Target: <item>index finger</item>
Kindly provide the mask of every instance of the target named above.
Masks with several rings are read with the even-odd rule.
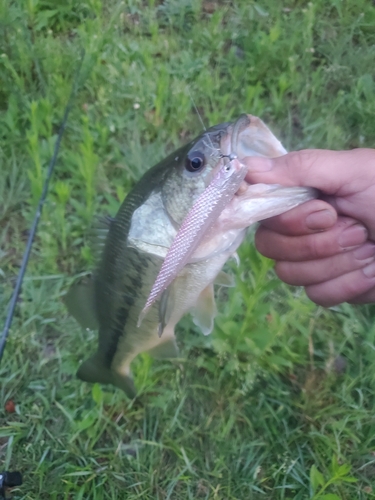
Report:
[[[295,151],[276,158],[246,157],[242,161],[248,168],[246,179],[249,183],[259,183],[314,187],[327,194],[339,196],[347,196],[368,187],[371,180],[375,181],[375,149],[358,149],[349,151],[313,150]]]

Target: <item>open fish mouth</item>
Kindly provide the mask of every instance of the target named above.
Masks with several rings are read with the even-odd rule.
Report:
[[[254,116],[249,114],[242,114],[234,123],[228,127],[228,133],[222,138],[220,146],[221,152],[225,155],[229,155],[234,152],[240,160],[247,156],[260,156],[270,158],[281,156],[288,153],[281,143],[272,133],[260,118]]]
[[[252,224],[261,220],[281,214],[308,200],[318,197],[319,193],[316,189],[305,187],[294,187],[278,185],[258,184],[250,185],[244,180],[232,200],[224,209],[215,225],[217,230],[219,224],[220,230],[227,229],[239,229]],[[247,114],[243,114],[228,128],[228,134],[224,136],[221,142],[222,153],[228,156],[235,154],[239,161],[246,157],[257,156],[273,158],[288,154],[286,150],[281,143],[272,133],[260,118]]]

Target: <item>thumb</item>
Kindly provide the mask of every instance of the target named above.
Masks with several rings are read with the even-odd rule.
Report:
[[[348,151],[316,150],[312,149],[293,152],[277,158],[245,157],[242,161],[248,168],[246,179],[249,183],[260,183],[315,187],[327,195],[346,196],[358,192],[368,187],[372,179],[375,184],[375,149],[359,149]]]

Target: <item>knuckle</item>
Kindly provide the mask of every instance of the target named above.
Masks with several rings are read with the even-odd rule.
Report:
[[[338,247],[337,235],[335,230],[330,229],[306,236],[304,239],[304,249],[305,255],[308,260],[316,259],[320,259],[330,257],[341,254],[341,252]]]
[[[307,150],[302,150],[289,153],[285,158],[286,162],[287,169],[293,172],[297,171],[301,171],[306,172],[313,168],[315,164],[317,159],[317,153],[313,150],[305,149]]]
[[[304,246],[303,251],[304,256],[310,260],[322,258],[324,255],[324,250],[321,245],[319,235],[312,235],[303,239]]]

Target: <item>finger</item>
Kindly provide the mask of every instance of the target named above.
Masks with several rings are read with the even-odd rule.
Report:
[[[328,230],[312,234],[297,236],[286,236],[270,230],[262,226],[259,227],[255,235],[255,243],[256,247],[260,253],[269,258],[280,261],[305,261],[325,258],[335,255],[362,244],[367,240],[368,233],[365,227],[358,223],[353,219],[345,217],[339,217],[336,224]]]
[[[345,302],[350,302],[372,290],[375,286],[375,263],[372,263],[360,270],[356,270],[329,281],[322,283],[306,287],[306,292],[309,298],[316,303],[325,307],[330,307]]]
[[[375,303],[375,287],[372,288],[366,292],[358,296],[352,300],[347,301],[352,304],[362,304]]]
[[[317,232],[331,227],[337,222],[337,214],[334,208],[329,204],[324,201],[315,199],[307,202],[278,216],[273,217],[262,221],[262,226],[281,234],[292,236],[297,236]]]
[[[351,272],[355,270],[363,268],[372,262],[375,262],[375,244],[368,242],[354,250],[335,255],[327,258],[302,262],[289,262],[285,261],[277,262],[275,268],[276,273],[281,280],[291,285],[298,286],[308,286],[328,281]]]
[[[375,152],[372,148],[347,151],[311,150],[296,151],[274,159],[255,157],[246,157],[242,161],[248,168],[248,173],[246,179],[249,183],[261,183],[272,184],[277,183],[285,185],[304,186],[309,186],[317,188],[327,194],[339,196],[346,196],[368,188],[369,184],[375,184],[375,170],[373,166],[375,159]],[[366,172],[366,176],[360,173]]]

